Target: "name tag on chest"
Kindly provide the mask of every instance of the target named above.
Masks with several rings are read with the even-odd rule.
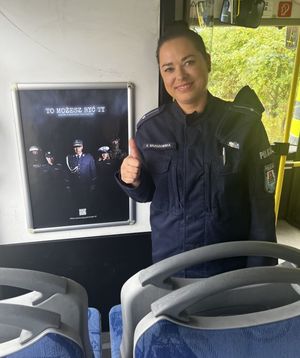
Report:
[[[172,142],[167,142],[169,143],[147,143],[143,144],[143,149],[146,150],[155,150],[160,151],[165,150],[176,149],[176,143]]]

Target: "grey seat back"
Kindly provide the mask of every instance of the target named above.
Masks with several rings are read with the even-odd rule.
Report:
[[[221,274],[179,289],[155,301],[151,306],[151,312],[142,319],[136,327],[134,339],[134,356],[140,357],[152,355],[158,357],[171,356],[175,358],[182,356],[195,357],[199,358],[243,356],[261,358],[268,357],[299,356],[300,352],[299,342],[300,336],[300,295],[299,291],[300,277],[300,269],[288,264],[287,267],[267,267],[247,268]],[[230,294],[223,301],[223,296],[226,292]],[[279,298],[273,296],[280,292]],[[232,302],[227,298],[233,298]]]
[[[33,339],[39,337],[41,325],[44,324],[44,329],[57,330],[63,335],[71,338],[80,346],[81,346],[87,357],[93,357],[92,350],[90,344],[88,330],[88,300],[86,291],[81,285],[70,279],[42,272],[28,270],[9,268],[0,268],[0,285],[10,286],[24,289],[30,292],[24,294],[0,301],[0,343],[0,356],[5,356],[4,351],[5,347],[7,356],[8,352],[20,349],[20,346],[7,343],[5,341],[11,341],[15,344],[18,333],[23,347],[28,344],[28,340],[24,338],[24,333],[25,327],[31,327],[28,335]],[[5,311],[6,307],[15,307],[17,311],[23,318],[18,321],[14,314],[10,316]],[[54,317],[59,317],[59,321],[58,328],[54,323]],[[48,317],[48,320],[43,319],[40,323],[38,317],[39,313],[42,317]],[[36,328],[36,321],[38,324]]]
[[[185,252],[166,259],[153,265],[148,268],[141,271],[129,279],[124,285],[121,292],[121,298],[123,331],[122,340],[120,349],[122,357],[131,357],[133,350],[133,340],[135,328],[140,320],[151,311],[151,304],[156,301],[172,292],[199,281],[205,282],[207,279],[182,279],[173,277],[174,274],[188,267],[208,261],[223,258],[239,256],[268,256],[282,259],[300,266],[300,254],[299,250],[289,246],[259,241],[237,241],[211,245]]]

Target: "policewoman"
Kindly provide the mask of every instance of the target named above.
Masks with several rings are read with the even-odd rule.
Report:
[[[206,245],[222,242],[240,240],[262,240],[276,242],[274,206],[275,174],[272,152],[261,118],[263,107],[256,95],[249,87],[242,88],[233,102],[227,102],[215,97],[208,92],[207,87],[211,63],[201,36],[179,24],[173,27],[161,37],[158,43],[157,56],[160,72],[166,89],[174,101],[148,113],[139,121],[135,139],[130,140],[130,155],[123,160],[119,175],[119,183],[129,196],[139,202],[151,201],[150,218],[152,233],[152,254],[154,262],[182,252]],[[230,270],[250,266],[276,264],[272,259],[253,257],[240,257],[215,261],[192,267],[179,274],[186,277],[204,277]]]

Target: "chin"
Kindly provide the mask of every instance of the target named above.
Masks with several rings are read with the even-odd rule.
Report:
[[[187,97],[181,96],[182,97],[177,97],[176,99],[179,104],[181,103],[187,105],[189,105],[194,104],[198,102],[199,101],[194,98],[196,97],[189,97],[191,96]]]

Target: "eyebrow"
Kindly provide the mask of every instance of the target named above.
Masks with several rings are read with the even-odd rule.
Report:
[[[193,58],[196,56],[192,54],[191,54],[189,55],[188,55],[182,58],[181,61],[182,62],[186,61],[188,58]],[[171,62],[169,63],[164,64],[160,67],[163,67],[161,68],[171,66],[174,64]]]

